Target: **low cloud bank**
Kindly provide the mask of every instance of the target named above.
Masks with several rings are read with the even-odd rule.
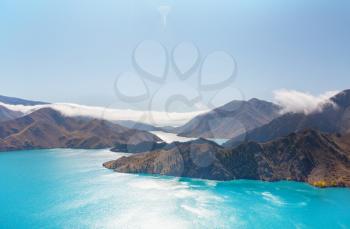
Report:
[[[149,124],[156,126],[179,126],[184,124],[194,117],[208,111],[185,112],[187,113],[174,112],[142,111],[134,110],[118,109],[98,107],[87,106],[75,104],[67,103],[60,103],[40,105],[31,106],[17,105],[12,105],[0,103],[3,106],[11,110],[18,111],[27,114],[31,113],[34,111],[44,108],[51,108],[56,110],[62,113],[63,115],[71,117],[78,116],[83,116],[90,117],[98,119],[102,119],[110,121],[114,121],[127,120]]]
[[[276,103],[282,107],[282,113],[290,113],[288,112],[297,113],[302,113],[309,114],[315,112],[321,112],[326,104],[330,104],[335,106],[335,104],[329,99],[340,92],[338,91],[329,91],[317,96],[307,93],[294,90],[281,89],[274,92],[274,99]]]
[[[80,116],[90,117],[98,119],[102,119],[110,121],[116,121],[127,120],[149,124],[156,126],[180,126],[186,123],[196,116],[208,112],[208,110],[204,110],[193,112],[183,112],[185,113],[175,112],[147,111],[142,111],[126,109],[118,109],[98,107],[80,105],[69,103],[61,103],[49,104],[30,106],[5,104],[0,102],[1,105],[11,110],[18,111],[27,114],[43,108],[51,108],[56,110],[69,117]],[[322,111],[325,105],[330,104],[336,105],[330,100],[330,98],[340,92],[337,91],[329,91],[317,96],[311,94],[293,90],[282,89],[274,92],[274,99],[276,103],[282,107],[281,113],[287,113],[289,112],[310,114],[310,113]]]

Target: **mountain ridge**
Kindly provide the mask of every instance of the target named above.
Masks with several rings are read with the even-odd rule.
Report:
[[[328,133],[346,133],[350,131],[350,90],[345,90],[330,98],[333,103],[325,104],[321,111],[316,111],[309,114],[301,113],[287,113],[258,128],[252,130],[243,135],[239,136],[233,138],[224,145],[228,147],[235,146],[244,141],[251,141],[264,142],[288,135],[293,132],[297,132],[306,129],[314,129]]]
[[[189,137],[216,138],[224,138],[229,139],[240,135],[250,130],[254,129],[267,123],[279,116],[281,108],[277,105],[263,100],[253,98],[247,101],[243,101],[235,100],[230,102],[207,113],[197,116],[181,127],[177,128],[177,132],[180,136]]]
[[[49,103],[38,101],[29,100],[13,97],[6,96],[0,95],[0,102],[7,104],[14,105],[23,105],[27,106],[38,105],[50,104]]]
[[[28,115],[12,120],[0,123],[0,151],[8,151],[30,149],[55,148],[82,148],[86,149],[111,148],[119,144],[136,144],[144,141],[155,142],[162,140],[150,133],[131,129],[102,120],[92,119],[87,119],[75,117],[66,117],[56,110],[49,108],[43,108]]]

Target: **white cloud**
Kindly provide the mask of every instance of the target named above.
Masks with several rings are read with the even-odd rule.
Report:
[[[276,103],[282,107],[282,113],[288,113],[288,112],[309,114],[315,112],[319,112],[323,109],[326,104],[331,104],[336,105],[329,99],[333,96],[340,92],[338,91],[329,91],[317,96],[307,93],[294,90],[281,89],[274,92],[274,99]]]
[[[85,116],[94,118],[99,119],[103,119],[111,121],[128,120],[145,123],[157,126],[179,126],[184,124],[194,117],[208,111],[201,111],[181,113],[177,112],[168,112],[146,111],[131,110],[117,109],[98,107],[87,106],[75,104],[66,103],[62,103],[39,105],[32,106],[16,105],[12,105],[0,103],[0,105],[7,107],[9,109],[22,112],[22,113],[27,114],[31,113],[42,108],[52,108],[62,113],[63,115],[72,117],[73,116]]]

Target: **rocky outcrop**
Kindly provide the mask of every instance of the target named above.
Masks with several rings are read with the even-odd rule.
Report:
[[[139,144],[143,142],[158,142],[162,140],[148,132],[130,129],[107,121],[78,117],[66,117],[59,112],[50,108],[43,108],[28,115],[12,120],[0,123],[0,151],[51,148],[82,148],[87,149],[110,148],[120,144],[124,145],[129,144]]]
[[[115,147],[110,150],[113,152],[134,153],[139,153],[148,152],[161,149],[167,146],[167,143],[163,142],[147,141],[143,142],[141,142],[137,144],[129,144],[131,143],[125,144],[119,144],[115,146]]]
[[[249,142],[242,144],[237,147],[228,149],[220,146],[212,142],[202,139],[190,142],[182,143],[173,143],[161,149],[146,153],[138,154],[105,163],[105,167],[119,172],[128,173],[146,173],[218,180],[251,179],[269,181],[289,180],[307,182],[313,185],[322,187],[335,186],[350,186],[350,135],[330,135],[311,130],[301,132],[291,134],[286,137],[280,138],[270,142],[264,143]]]

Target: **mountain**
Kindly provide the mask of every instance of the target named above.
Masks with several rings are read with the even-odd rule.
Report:
[[[268,123],[275,118],[279,116],[280,107],[272,103],[256,99],[252,99],[248,101],[233,101],[221,107],[215,109],[205,114],[196,117],[183,126],[178,128],[177,131],[180,136],[191,137],[214,138],[218,138],[229,139],[240,135],[248,131],[256,128]]]
[[[0,95],[0,102],[7,104],[16,105],[23,105],[28,106],[37,105],[48,104],[48,103],[36,101],[32,101],[18,98],[4,96]]]
[[[21,150],[30,149],[53,148],[85,148],[83,149],[112,148],[119,144],[138,144],[142,142],[157,142],[161,141],[158,137],[148,132],[130,129],[116,124],[101,120],[73,117],[68,117],[64,116],[59,112],[50,108],[43,108],[28,115],[12,120],[0,123],[0,151]]]
[[[20,112],[13,111],[8,109],[5,107],[0,105],[0,122],[2,122],[18,118],[18,117],[22,116],[22,113]]]
[[[328,133],[346,133],[350,131],[350,90],[346,90],[330,98],[331,103],[325,105],[321,111],[317,111],[310,114],[298,113],[288,113],[273,120],[267,124],[252,130],[243,135],[233,138],[224,145],[227,146],[232,146],[237,145],[242,142],[243,138],[246,141],[253,141],[264,142],[272,140],[279,137],[285,136],[291,133],[307,129],[314,129]]]
[[[323,187],[334,186],[345,186],[350,187],[350,134],[344,135],[331,135],[312,130],[305,131],[291,134],[286,137],[280,138],[270,142],[264,143],[248,142],[231,149],[224,148],[212,142],[202,139],[190,142],[182,143],[174,143],[169,145],[165,148],[146,153],[138,154],[127,157],[122,157],[117,160],[104,163],[105,167],[118,172],[129,173],[139,173],[169,175],[176,176],[218,180],[250,179],[268,181],[290,180],[310,183],[315,186]]]
[[[126,127],[133,129],[141,130],[146,131],[161,131],[171,133],[176,133],[176,127],[168,126],[163,126],[159,127],[149,124],[146,123],[129,120],[119,120],[114,122],[115,123],[120,125]]]
[[[160,131],[163,129],[159,127],[158,127],[148,124],[140,122],[133,121],[129,120],[118,120],[120,121],[116,121],[115,123],[125,127],[139,130],[148,131]]]

